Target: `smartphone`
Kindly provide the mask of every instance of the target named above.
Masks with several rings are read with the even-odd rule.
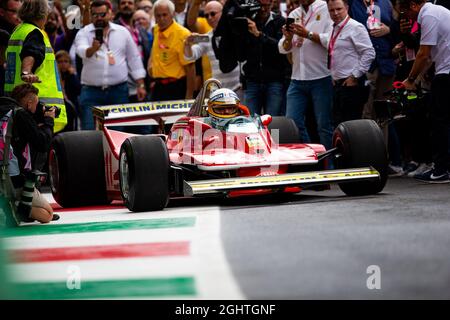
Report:
[[[403,20],[407,20],[408,19],[405,11],[400,11],[399,16],[399,21]]]
[[[96,28],[95,31],[95,39],[99,41],[101,43],[103,43],[103,28]]]
[[[288,17],[286,20],[286,29],[289,29],[291,24],[295,22],[295,19],[293,18]]]
[[[204,42],[206,42],[204,43],[209,42],[209,36],[207,35],[197,35],[193,36],[193,42],[196,43]]]

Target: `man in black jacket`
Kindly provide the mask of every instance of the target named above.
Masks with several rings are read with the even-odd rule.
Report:
[[[259,0],[259,4],[255,1],[251,2],[251,7],[243,10],[238,0],[228,0],[224,6],[222,16],[214,33],[212,44],[222,72],[227,73],[234,69],[239,62],[244,62],[242,70],[242,79],[245,92],[245,103],[249,108],[252,114],[260,114],[264,113],[277,116],[282,114],[285,92],[284,85],[287,71],[290,70],[288,61],[285,56],[279,53],[277,45],[282,36],[282,26],[286,23],[284,18],[271,12],[272,0]]]
[[[282,36],[282,27],[285,23],[285,19],[279,15],[275,15],[271,10],[272,4],[272,0],[259,0],[261,7],[253,20],[247,18],[248,22],[248,34],[245,45],[246,61],[243,67],[243,73],[245,84],[245,103],[249,108],[252,114],[269,114],[273,116],[277,116],[281,115],[283,109],[284,81],[288,62],[285,56],[279,53],[278,48],[278,42]]]
[[[281,16],[271,12],[272,4],[272,0],[260,0],[261,8],[256,16],[254,20],[248,19],[248,30],[249,34],[246,43],[246,49],[247,59],[244,65],[243,70],[245,85],[245,103],[249,108],[252,114],[256,113],[259,114],[265,113],[273,116],[277,116],[281,115],[284,91],[283,88],[287,62],[286,56],[279,53],[278,48],[278,42],[283,35],[281,28],[285,23],[285,19]]]

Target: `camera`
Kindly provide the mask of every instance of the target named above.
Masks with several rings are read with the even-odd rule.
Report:
[[[227,8],[224,8],[224,12],[226,12],[225,17],[229,22],[231,29],[232,33],[236,35],[240,35],[247,34],[248,26],[247,18],[248,18],[253,20],[258,12],[260,10],[261,6],[258,0],[232,0],[227,2],[230,4]]]
[[[49,106],[45,105],[44,108],[44,113],[48,111],[51,111],[51,109],[55,108],[55,118],[58,118],[61,112],[61,109],[59,107],[55,106]]]
[[[55,108],[55,118],[58,118],[61,112],[61,110],[59,107],[55,106],[48,106],[42,103],[43,102],[38,102],[38,104],[36,108],[36,111],[34,115],[35,119],[38,123],[42,123],[44,120],[44,113],[51,110],[53,108]]]
[[[233,1],[228,1],[231,5],[226,12],[226,16],[229,18],[233,19],[239,17],[246,17],[252,19],[253,19],[257,12],[260,10],[261,6],[258,0],[235,0]]]

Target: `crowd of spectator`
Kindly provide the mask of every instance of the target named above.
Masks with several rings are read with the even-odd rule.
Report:
[[[204,0],[74,0],[70,2],[54,0],[44,27],[55,54],[68,115],[79,119],[78,129],[85,130],[94,128],[91,110],[93,106],[146,101],[156,101],[194,98],[204,80],[214,76],[235,92],[253,114],[284,115],[293,119],[299,129],[302,141],[322,143],[327,149],[331,148],[333,129],[342,121],[365,118],[377,119],[373,101],[384,99],[384,93],[391,90],[394,80],[402,81],[408,89],[416,89],[415,85],[430,89],[419,112],[403,121],[391,122],[383,126],[390,157],[392,174],[415,176],[427,182],[449,182],[448,127],[450,106],[447,97],[450,66],[450,35],[445,20],[450,17],[449,1],[401,0],[258,0],[260,7],[257,11],[230,19],[230,7],[239,0],[208,1]],[[5,73],[9,62],[3,53],[8,50],[7,38],[21,22],[17,14],[22,2],[18,0],[4,0],[0,4],[1,68],[0,88],[4,89]],[[150,129],[142,126],[137,133],[148,133]]]

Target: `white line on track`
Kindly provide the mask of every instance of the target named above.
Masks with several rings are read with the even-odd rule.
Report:
[[[190,277],[195,271],[195,263],[187,256],[185,257],[164,257],[113,259],[87,260],[76,260],[60,262],[30,263],[11,265],[12,273],[19,282],[46,282],[61,281],[66,282],[69,274],[70,267],[75,267],[79,268],[81,281],[121,280],[129,280],[143,278]]]

